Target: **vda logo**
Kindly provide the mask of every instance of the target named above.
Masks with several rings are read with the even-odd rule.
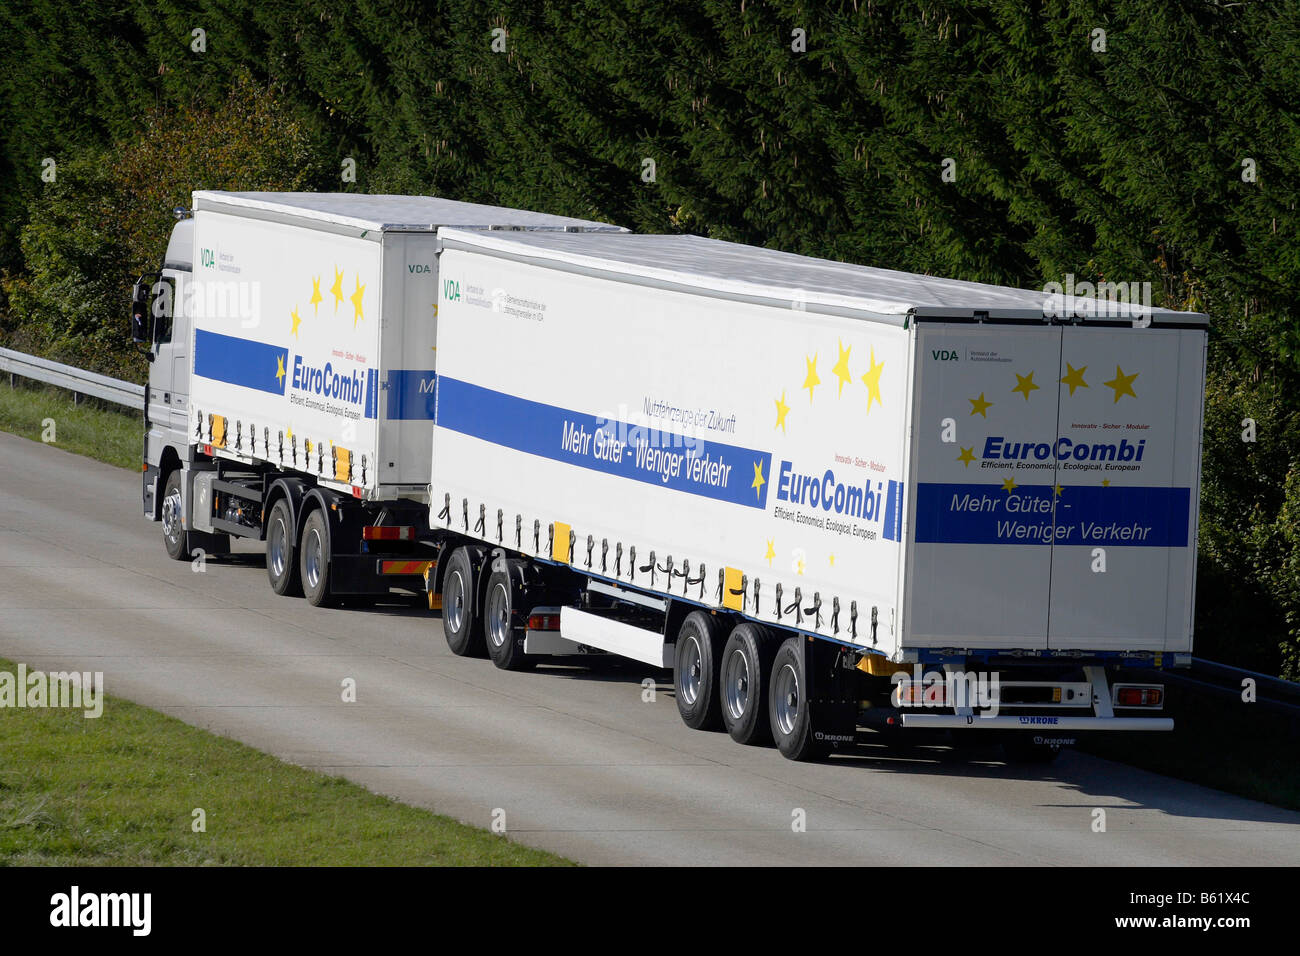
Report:
[[[932,350],[932,356],[935,361],[959,361],[959,356],[956,351],[945,349],[939,349],[937,350]]]
[[[427,274],[431,273],[430,267],[426,264],[414,263],[416,264],[408,264],[408,272],[411,274]]]
[[[451,279],[445,279],[443,283],[443,289],[444,297],[449,301],[459,301],[461,296],[458,281]]]
[[[215,258],[213,250],[205,248],[201,249],[201,262],[203,267],[208,268],[212,268],[215,264]]]

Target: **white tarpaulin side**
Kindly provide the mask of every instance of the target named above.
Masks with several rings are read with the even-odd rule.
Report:
[[[575,569],[712,606],[727,605],[751,616],[890,652],[901,548],[901,497],[909,380],[909,333],[901,327],[586,275],[444,244],[441,263],[438,401],[434,446],[431,518],[433,524],[573,565]]]

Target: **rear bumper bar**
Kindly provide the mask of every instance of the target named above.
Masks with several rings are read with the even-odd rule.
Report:
[[[905,713],[899,716],[904,727],[932,729],[1052,730],[1073,731],[1172,731],[1175,725],[1172,718],[1102,717],[1083,717],[961,716],[946,714],[913,714]]]

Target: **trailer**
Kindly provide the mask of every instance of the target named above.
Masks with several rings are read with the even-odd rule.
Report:
[[[517,670],[548,660],[607,653],[673,672],[677,707],[689,728],[723,727],[741,744],[774,743],[791,759],[807,759],[849,747],[869,732],[945,731],[1001,739],[1016,756],[1047,760],[1088,731],[1167,731],[1162,686],[1125,678],[1129,667],[1164,668],[1190,664],[1207,319],[1130,302],[1012,289],[855,266],[690,236],[479,232],[439,229],[438,363],[428,526],[437,555],[427,574],[450,649]]]
[[[426,523],[436,363],[440,225],[474,230],[623,231],[607,224],[433,198],[352,194],[196,192],[191,215],[182,210],[161,269],[138,280],[133,297],[133,339],[148,346],[150,362],[143,475],[143,514],[162,523],[166,552],[180,561],[228,552],[231,538],[266,540],[269,582],[277,594],[304,594],[315,606],[343,600],[361,604],[396,587],[423,591],[428,549],[412,529]],[[466,295],[490,297],[494,288],[466,289]]]

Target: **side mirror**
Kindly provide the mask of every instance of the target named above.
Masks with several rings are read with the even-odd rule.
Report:
[[[140,275],[132,290],[130,329],[133,343],[139,344],[152,345],[151,326],[149,304],[150,290],[157,276],[150,274]]]

